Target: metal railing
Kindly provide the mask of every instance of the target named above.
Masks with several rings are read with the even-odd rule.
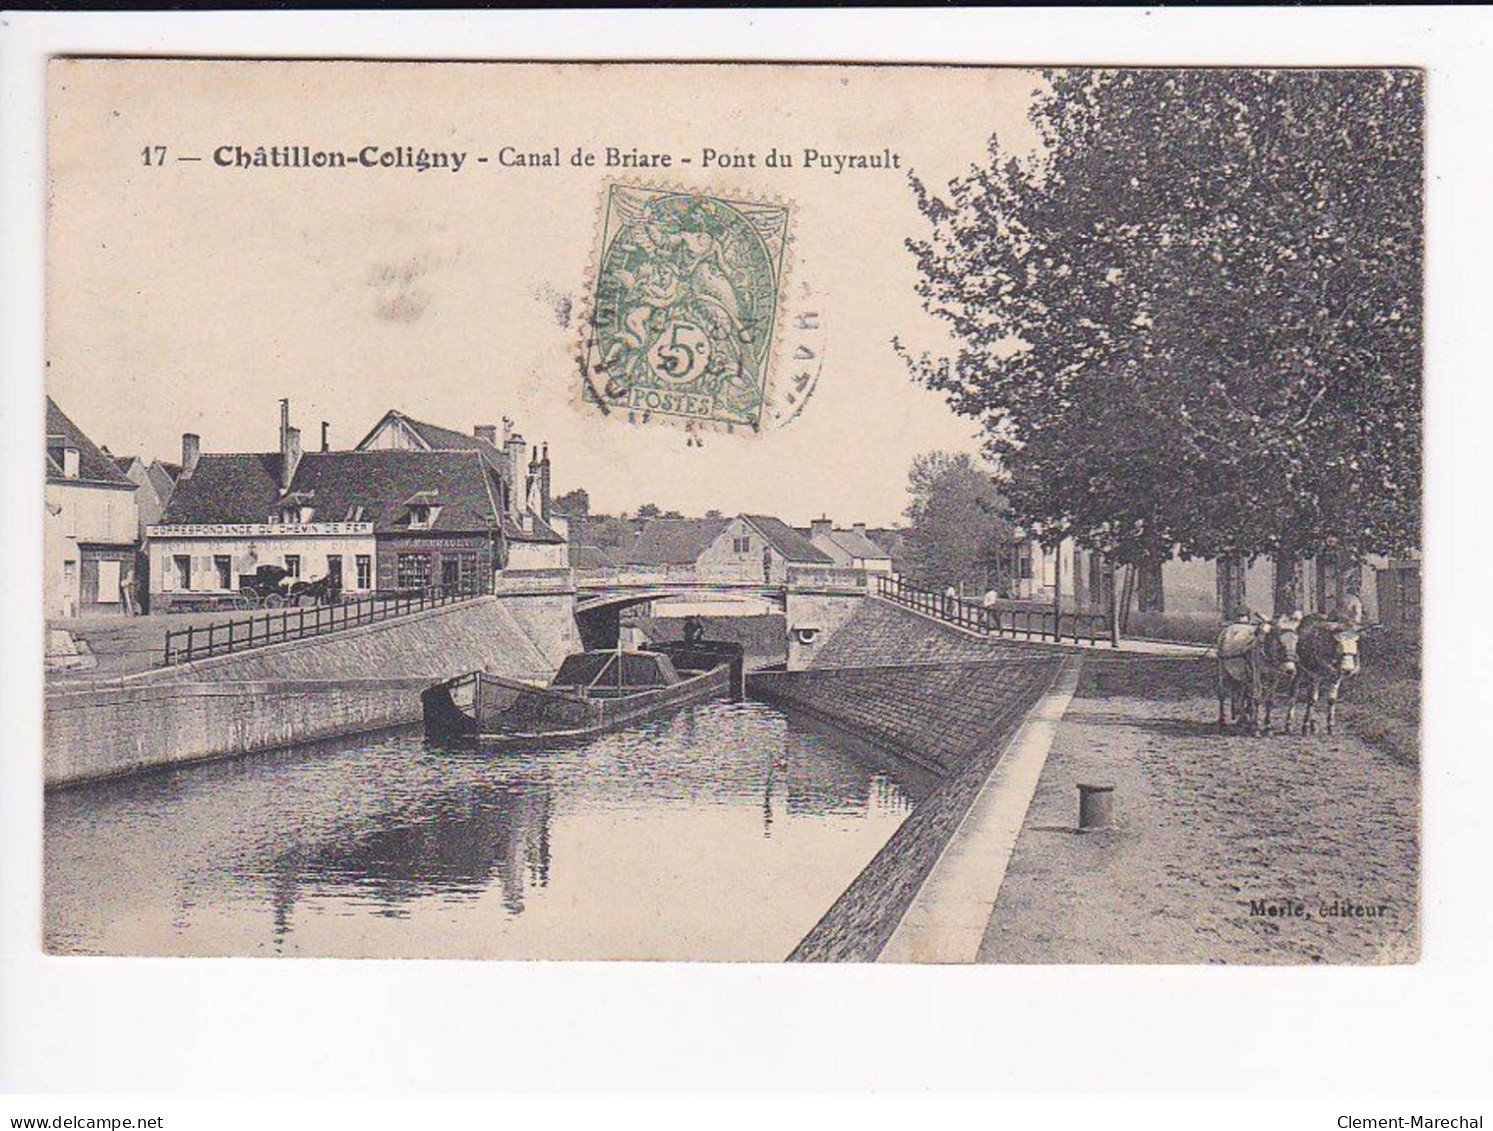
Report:
[[[166,632],[163,664],[170,666],[333,633],[461,602],[486,595],[486,590],[478,585],[451,587],[433,587],[418,591],[376,593],[331,605],[318,605],[308,608],[290,608],[249,617]]]
[[[862,568],[790,564],[786,571],[776,568],[770,576],[765,574],[757,564],[701,570],[693,565],[675,565],[575,569],[575,584],[589,588],[615,587],[620,588],[671,585],[705,588],[776,589],[784,588],[868,589],[868,571]]]
[[[877,591],[879,596],[979,635],[1031,640],[1108,642],[1116,646],[1108,614],[1101,612],[1060,612],[1053,607],[1021,606],[1006,603],[990,608],[915,585],[895,576],[878,576]]]

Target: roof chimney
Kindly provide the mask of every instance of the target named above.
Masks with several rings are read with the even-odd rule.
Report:
[[[507,476],[510,486],[510,497],[513,515],[520,515],[523,511],[527,488],[525,466],[525,458],[527,451],[527,445],[522,435],[516,432],[509,432],[506,437],[505,446],[505,460]]]
[[[867,524],[863,522],[853,523],[852,529],[855,534],[863,538],[867,536]]]
[[[810,529],[810,538],[827,537],[831,535],[833,527],[832,520],[827,517],[821,517],[816,519],[811,520]]]
[[[473,431],[474,437],[484,441],[495,446],[497,445],[497,429],[495,425],[489,424],[479,424],[474,426]]]
[[[200,435],[192,433],[183,433],[182,438],[182,453],[180,478],[189,477],[193,472],[200,458]]]
[[[548,454],[548,446],[546,441],[541,447],[541,457],[539,463],[540,516],[545,522],[549,521],[551,513],[551,466]]]
[[[321,423],[321,434],[320,451],[327,452],[330,450],[329,443],[329,422],[323,420]]]

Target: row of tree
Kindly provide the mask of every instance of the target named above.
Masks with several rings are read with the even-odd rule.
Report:
[[[1303,556],[1355,562],[1366,553],[1394,554],[1419,544],[1421,476],[1422,77],[1406,70],[1046,72],[1031,114],[1041,144],[1033,155],[1016,156],[993,138],[986,160],[937,196],[915,178],[913,187],[930,232],[912,241],[925,307],[948,323],[957,345],[952,357],[903,354],[922,384],[946,394],[954,411],[978,420],[1012,518],[1051,545],[1068,536],[1123,563],[1148,567],[1174,554],[1235,560],[1271,554],[1284,587],[1292,585]]]

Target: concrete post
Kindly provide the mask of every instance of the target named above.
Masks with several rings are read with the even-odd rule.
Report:
[[[1114,786],[1110,784],[1080,784],[1078,785],[1079,797],[1079,827],[1081,831],[1095,830],[1109,827],[1112,823]]]

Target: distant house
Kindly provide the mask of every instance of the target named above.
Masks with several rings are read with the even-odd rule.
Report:
[[[648,521],[635,537],[625,556],[628,568],[688,571],[705,580],[763,581],[774,585],[785,582],[792,566],[832,567],[835,561],[806,537],[776,517],[761,515],[741,515],[733,518],[655,519]]]
[[[891,574],[893,570],[892,554],[869,536],[866,524],[858,523],[848,529],[836,528],[828,517],[812,520],[806,533],[813,545],[831,558],[836,566],[865,570],[870,574]]]
[[[122,614],[132,610],[135,545],[138,523],[134,483],[48,396],[46,430],[45,592],[48,616],[67,616],[102,613]]]
[[[152,598],[165,607],[238,591],[260,566],[273,564],[306,581],[332,576],[349,596],[378,590],[421,591],[435,586],[490,589],[495,571],[567,568],[566,540],[544,520],[548,499],[548,456],[536,452],[526,466],[523,437],[511,435],[502,449],[485,435],[466,436],[390,412],[356,450],[340,451],[323,450],[302,453],[299,430],[290,426],[288,403],[282,402],[279,452],[204,454],[196,435],[184,435],[182,469],[161,522],[148,528]]]
[[[724,518],[694,519],[672,519],[658,518],[645,521],[625,550],[622,563],[627,567],[648,570],[696,570],[702,556],[731,522]]]
[[[181,472],[180,464],[170,464],[158,459],[148,464],[139,456],[112,456],[118,469],[136,485],[136,499],[139,527],[138,537],[143,541],[145,527],[159,522],[169,501]]]

